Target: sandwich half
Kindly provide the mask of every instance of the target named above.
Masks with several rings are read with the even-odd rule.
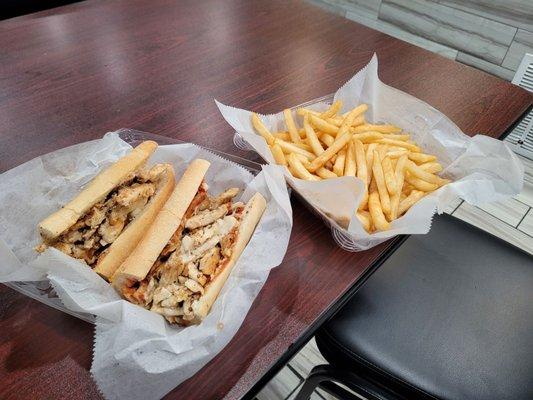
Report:
[[[149,169],[145,165],[148,159],[157,147],[157,142],[145,141],[119,160],[96,176],[79,194],[63,207],[39,223],[38,230],[44,242],[35,249],[40,252],[51,246],[74,258],[82,260],[103,277],[108,280],[136,246],[172,192],[175,184],[174,171],[170,164],[158,164]]]
[[[262,195],[257,192],[246,204],[233,201],[239,190],[233,187],[214,197],[209,196],[204,178],[210,163],[198,158],[191,163],[147,233],[133,252],[116,271],[111,282],[124,298],[147,309],[161,314],[171,323],[182,325],[198,324],[206,317],[235,264],[249,241],[266,207],[266,202]]]

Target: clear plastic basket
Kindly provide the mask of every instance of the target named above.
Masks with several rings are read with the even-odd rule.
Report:
[[[65,307],[48,281],[39,281],[35,282],[9,282],[3,284],[29,297],[56,309],[74,316],[90,323],[95,323],[94,316],[90,314],[73,312]],[[117,131],[121,139],[122,139],[131,145],[135,146],[146,140],[152,140],[156,142],[160,145],[180,144],[187,143],[177,139],[139,131],[131,129],[121,129]],[[238,164],[244,167],[254,175],[257,175],[261,170],[261,165],[252,161],[247,160],[237,156],[200,146],[205,150],[209,151],[227,160]]]
[[[335,242],[343,249],[347,251],[354,252],[362,250],[356,243],[346,229],[341,226],[335,221],[327,216],[320,210],[308,203],[303,196],[299,196],[310,211],[321,218],[330,229]],[[334,95],[331,94],[326,96],[312,100],[292,108],[295,109],[310,106],[319,103],[325,103],[332,104]],[[254,151],[252,147],[236,132],[234,133],[233,142],[237,148],[244,151]],[[255,153],[261,158],[262,158],[259,154]],[[294,192],[297,193],[296,189]]]

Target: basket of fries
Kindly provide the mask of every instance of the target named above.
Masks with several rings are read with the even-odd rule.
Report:
[[[360,71],[332,96],[328,96],[270,115],[260,115],[254,112],[232,108],[217,102],[222,115],[235,130],[234,142],[239,148],[256,151],[267,163],[284,165],[287,182],[314,212],[321,217],[332,230],[333,237],[339,246],[350,251],[358,251],[372,247],[398,234],[421,234],[429,232],[434,212],[442,213],[448,205],[459,197],[474,205],[503,199],[520,192],[523,180],[523,168],[519,160],[503,142],[480,135],[469,137],[444,115],[429,105],[414,97],[382,83],[378,77],[378,61],[375,55],[368,65]]]

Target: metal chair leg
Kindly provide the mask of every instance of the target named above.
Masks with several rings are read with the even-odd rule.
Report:
[[[315,366],[312,370],[304,382],[299,392],[294,400],[308,400],[315,389],[319,387],[323,389],[332,395],[340,399],[347,400],[360,400],[359,398],[335,383],[336,382],[341,383],[362,396],[369,400],[385,400],[390,399],[381,388],[351,372],[342,369],[336,368],[328,364]]]

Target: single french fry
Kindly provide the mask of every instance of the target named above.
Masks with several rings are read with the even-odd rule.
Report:
[[[397,127],[393,125],[381,125],[366,124],[356,127],[356,132],[354,133],[360,133],[368,131],[375,131],[383,133],[396,133],[401,132],[401,128]]]
[[[287,161],[285,156],[279,144],[275,143],[272,147],[271,145],[271,151],[274,158],[277,164],[288,166]]]
[[[430,173],[437,173],[442,171],[443,169],[442,165],[440,163],[436,162],[429,162],[427,163],[426,163],[419,165],[420,168]]]
[[[336,138],[335,142],[329,147],[321,154],[314,159],[311,166],[310,171],[313,172],[324,165],[332,156],[340,151],[348,142],[351,138],[351,134],[348,132]]]
[[[304,129],[306,130],[307,142],[311,148],[313,153],[318,156],[324,152],[324,150],[313,128],[310,124],[308,119],[308,115],[304,115]]]
[[[304,166],[305,167],[307,168],[310,164],[310,162],[308,158],[301,154],[297,153],[292,153],[296,155],[296,156]]]
[[[279,145],[285,154],[296,153],[302,154],[302,155],[306,156],[309,160],[313,160],[316,156],[312,153],[299,147],[292,143],[284,141],[280,139],[275,139],[275,143]]]
[[[368,208],[368,196],[369,196],[368,192],[368,188],[365,188],[365,191],[362,199],[360,204],[358,208],[358,211],[360,211],[364,210]]]
[[[366,157],[367,169],[369,176],[368,183],[370,184],[372,172],[373,158],[373,153],[376,148],[377,148],[378,144],[376,143],[372,143],[370,144],[369,144],[366,150]]]
[[[436,156],[422,153],[410,153],[409,155],[409,159],[413,161],[417,164],[421,164],[436,161],[437,157]]]
[[[390,226],[384,215],[384,211],[380,202],[380,197],[377,192],[373,191],[369,195],[368,205],[370,214],[372,218],[372,221],[377,231],[381,231],[388,230]]]
[[[338,112],[342,107],[342,102],[343,101],[337,100],[324,112],[320,114],[321,119],[326,119],[332,117],[338,113]]]
[[[354,140],[350,140],[347,145],[346,156],[345,160],[344,173],[345,176],[356,176],[356,168],[355,149],[355,145],[353,141]]]
[[[390,151],[390,148],[386,155],[390,158],[393,159],[397,159],[404,155],[408,155],[409,151],[406,149],[398,150],[394,150]]]
[[[372,171],[373,169],[373,176],[376,183],[382,210],[386,215],[390,215],[390,199],[388,191],[386,186],[382,164],[379,152],[376,150],[374,150]]]
[[[382,159],[382,165],[386,186],[388,191],[391,196],[399,191],[396,181],[395,173],[392,166],[390,158],[386,156]]]
[[[368,178],[367,167],[364,148],[363,143],[357,139],[353,139],[354,146],[355,150],[356,168],[356,173],[358,178],[364,182],[366,187],[368,184]]]
[[[274,137],[269,131],[260,119],[259,117],[256,113],[252,113],[252,124],[256,131],[264,138],[268,145],[273,145],[274,143],[275,138]]]
[[[320,115],[320,112],[319,112],[305,108],[301,108],[297,109],[297,114],[301,116],[303,116],[307,114],[310,114],[318,116]]]
[[[407,172],[406,174],[404,167],[404,185],[402,188],[402,193],[406,194],[405,195],[405,196],[409,195],[412,190],[416,190],[415,187],[408,182],[406,181],[406,177],[409,173]]]
[[[394,140],[407,141],[410,139],[410,135],[408,134],[385,134],[384,132],[383,137],[383,138],[392,139]]]
[[[329,118],[325,119],[325,121],[330,124],[339,127],[342,123],[343,119],[341,118]]]
[[[377,141],[384,138],[382,133],[370,131],[370,132],[361,133],[357,133],[353,134],[354,139],[357,139],[364,143],[369,143]],[[353,131],[354,127],[349,130],[353,133]]]
[[[401,215],[405,213],[407,211],[417,202],[423,197],[427,194],[423,191],[413,190],[409,196],[408,196],[400,202],[398,213]]]
[[[377,141],[379,142],[377,143],[391,145],[393,146],[402,147],[414,152],[418,152],[421,150],[418,146],[411,143],[398,140],[388,139],[384,138]]]
[[[276,132],[274,133],[273,134],[274,138],[281,139],[286,141],[290,141],[291,140],[290,136],[288,132]]]
[[[395,175],[397,186],[399,190],[395,194],[391,196],[391,221],[399,217],[399,206],[401,198],[403,192],[402,190],[404,182],[404,174],[405,164],[407,160],[407,155],[404,154],[399,158],[395,168]]]
[[[365,111],[369,107],[365,105],[367,104],[363,104],[361,105],[356,107],[350,111],[344,119],[336,134],[336,137],[340,137],[349,132],[350,132],[351,126],[358,115]]]
[[[364,124],[366,122],[363,114],[355,118],[352,124],[351,128]],[[330,118],[326,119],[327,122],[331,124],[339,127],[341,126],[344,119],[339,117],[337,118]]]
[[[354,127],[365,124],[366,123],[366,119],[365,119],[364,115],[359,115],[353,120],[352,127]]]
[[[283,112],[285,120],[289,135],[293,143],[300,143],[301,139],[299,134],[290,109],[284,109]]]
[[[312,148],[306,143],[301,142],[299,143],[293,143],[293,145],[307,151],[312,153]]]
[[[383,159],[388,151],[388,146],[386,145],[378,145],[377,149],[379,153],[381,161]]]
[[[332,145],[335,140],[336,139],[332,136],[326,133],[322,133],[319,137],[322,142],[328,147]]]
[[[360,104],[360,105],[356,107],[351,111],[348,114],[348,115],[352,114],[354,119],[359,116],[365,113],[368,109],[368,105],[366,104]],[[353,119],[352,122],[353,124]]]
[[[325,133],[332,134],[330,135],[336,136],[339,129],[340,128],[327,122],[321,118],[315,115],[311,114],[309,116],[309,120],[310,124],[311,124],[319,130]]]
[[[320,168],[316,170],[316,175],[317,175],[322,178],[325,179],[337,178],[338,176],[333,172],[323,167]]]
[[[363,211],[358,211],[357,213],[356,211],[356,216],[359,220],[367,232],[370,232],[371,224],[369,216],[369,213],[367,213]]]
[[[338,153],[333,165],[333,172],[338,176],[344,176],[344,170],[346,154],[346,150],[342,149]]]
[[[290,153],[288,157],[288,162],[294,172],[295,176],[298,178],[311,181],[317,181],[322,180],[318,176],[311,174],[305,167],[294,153]]]
[[[439,186],[437,184],[428,182],[417,177],[416,177],[409,173],[405,175],[405,181],[412,185],[414,188],[420,191],[429,192],[436,190]]]
[[[410,160],[406,164],[406,168],[410,174],[427,182],[432,183],[438,185],[442,185],[444,180],[441,178],[433,174],[426,171],[418,166]]]

